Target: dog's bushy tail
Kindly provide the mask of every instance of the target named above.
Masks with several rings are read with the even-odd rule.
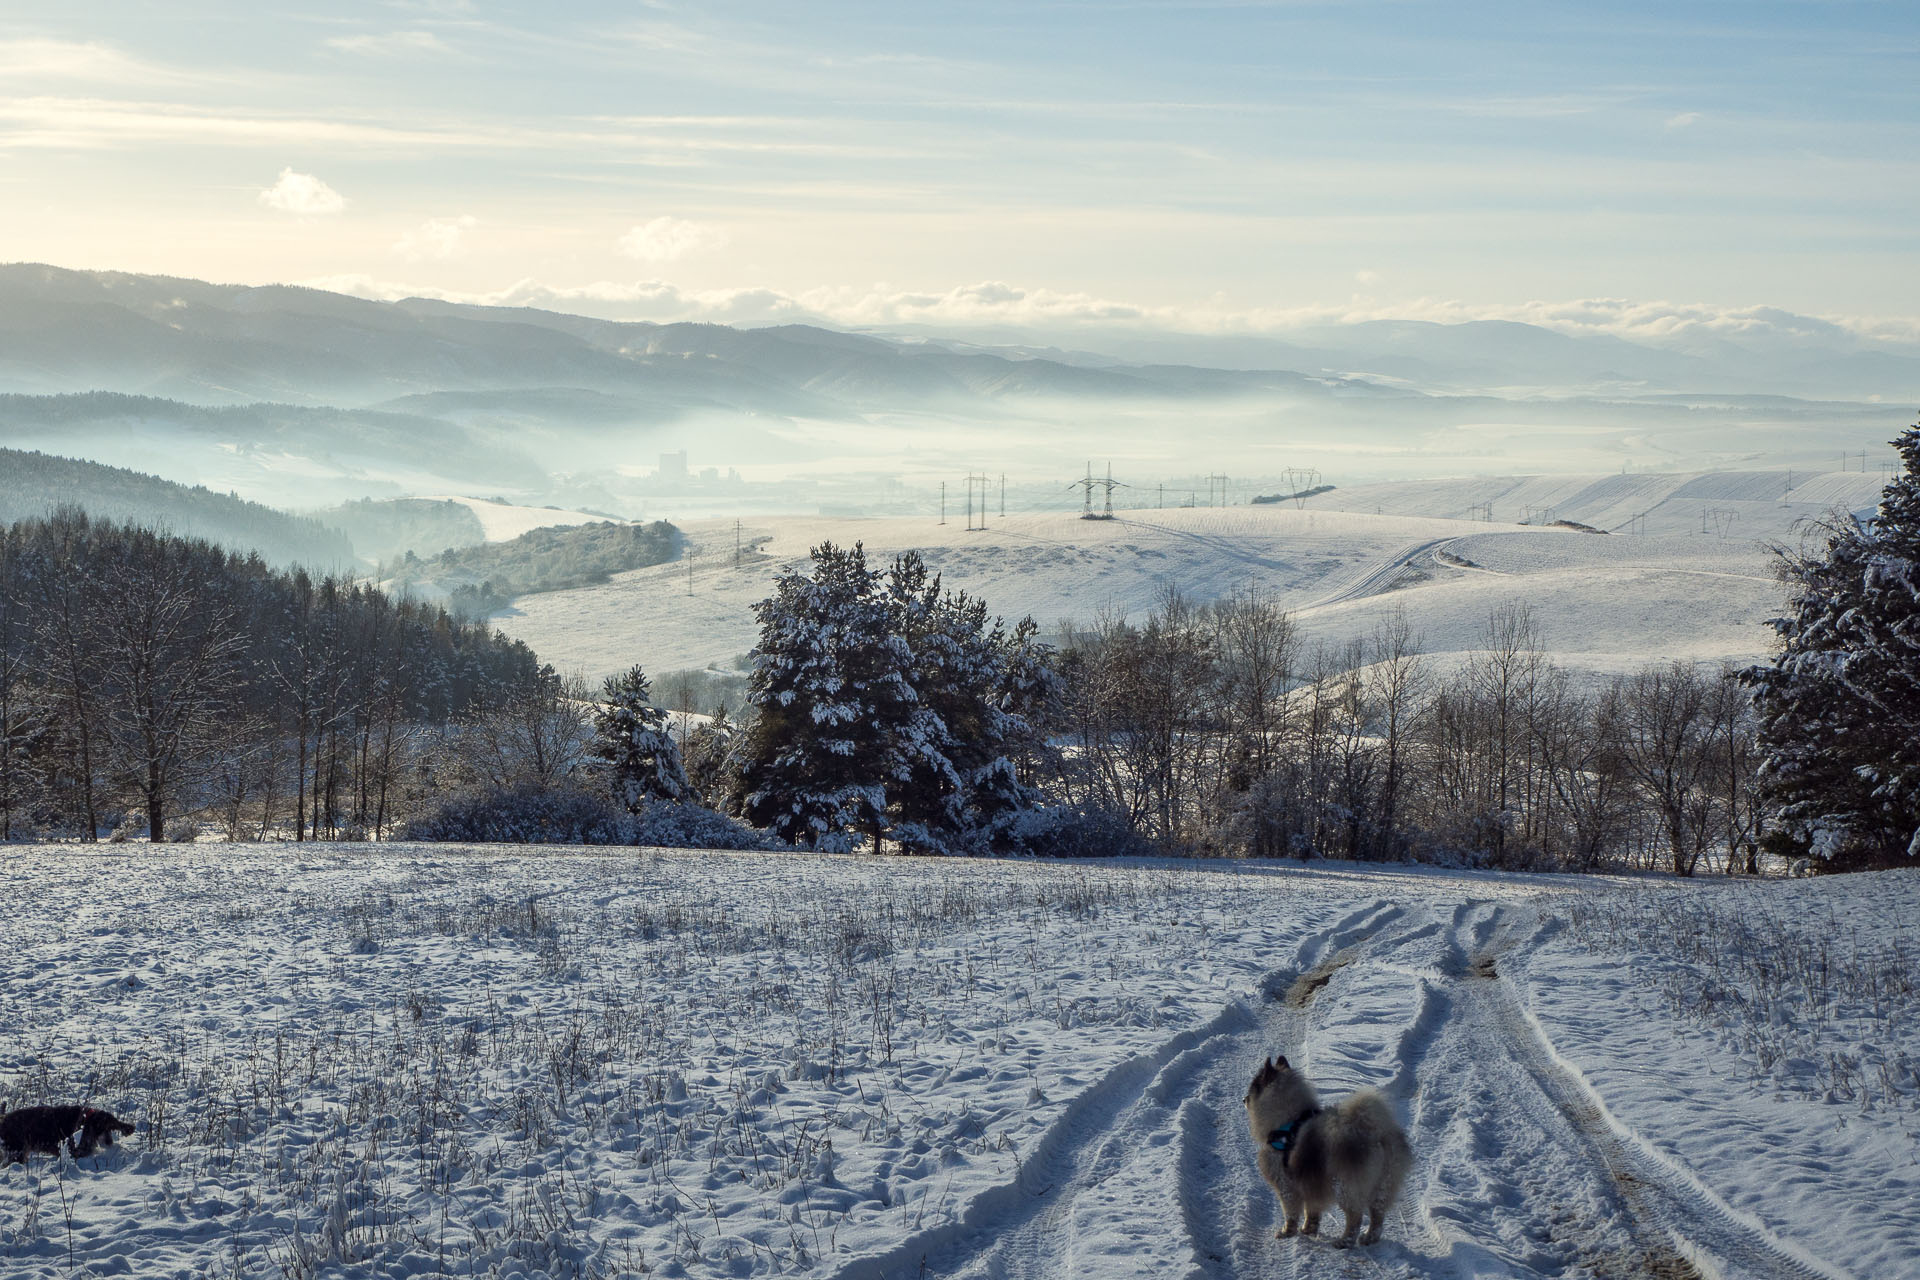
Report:
[[[1350,1096],[1340,1107],[1347,1132],[1357,1138],[1364,1135],[1385,1158],[1377,1202],[1387,1206],[1397,1199],[1401,1186],[1412,1167],[1411,1147],[1386,1098],[1373,1089],[1362,1089]]]

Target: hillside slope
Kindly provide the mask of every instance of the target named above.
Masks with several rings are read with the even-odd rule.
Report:
[[[882,565],[901,551],[919,549],[947,586],[972,592],[1009,619],[1031,613],[1049,633],[1107,615],[1143,617],[1173,588],[1201,602],[1253,588],[1289,609],[1308,638],[1338,645],[1366,635],[1403,610],[1437,661],[1454,662],[1477,646],[1491,611],[1520,603],[1531,609],[1548,649],[1569,667],[1599,676],[1666,659],[1753,661],[1771,650],[1772,634],[1765,624],[1784,600],[1769,547],[1834,507],[1871,507],[1880,477],[1858,473],[1795,476],[1780,472],[1646,476],[1478,478],[1344,489],[1290,505],[1121,511],[1113,521],[1083,521],[1071,511],[992,518],[984,531],[924,518],[762,517],[742,520],[738,561],[734,520],[679,521],[693,555],[691,584],[684,561],[619,575],[606,584],[521,599],[494,620],[558,665],[605,674],[638,660],[653,670],[728,665],[757,641],[750,604],[768,594],[778,571],[805,567],[808,549],[822,541],[865,545],[870,561]],[[1572,518],[1597,525],[1615,511],[1645,512],[1645,534],[1586,534],[1546,521]],[[1480,503],[1492,503],[1496,521],[1461,518]],[[1540,525],[1521,524],[1530,506]]]
[[[301,564],[317,570],[351,566],[355,549],[344,533],[316,519],[296,516],[199,486],[182,485],[134,471],[39,453],[0,448],[0,524],[47,515],[55,506],[75,505],[93,516],[156,528],[186,537],[204,538],[233,551],[254,552],[273,565]]]

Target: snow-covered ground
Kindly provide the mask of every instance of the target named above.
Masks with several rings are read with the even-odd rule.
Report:
[[[1673,884],[1274,864],[1055,865],[613,850],[194,846],[159,848],[8,847],[1,853],[0,1102],[87,1100],[137,1120],[142,1131],[111,1153],[0,1169],[0,1271],[10,1276],[754,1276],[1890,1276],[1919,1274],[1920,1008],[1911,935],[1920,875],[1897,873],[1808,882]],[[1239,1098],[1257,1061],[1282,1050],[1336,1096],[1361,1083],[1382,1089],[1410,1133],[1418,1163],[1382,1245],[1356,1253],[1272,1237],[1276,1203],[1257,1179]]]
[[[810,545],[863,542],[877,566],[904,550],[919,549],[950,587],[968,590],[1009,620],[1031,613],[1048,632],[1107,613],[1141,617],[1155,608],[1170,585],[1201,602],[1256,586],[1293,611],[1307,634],[1337,643],[1368,634],[1390,613],[1404,608],[1432,654],[1457,657],[1479,644],[1490,611],[1509,602],[1531,607],[1549,649],[1571,669],[1607,674],[1669,659],[1754,661],[1770,651],[1773,635],[1764,625],[1784,600],[1768,546],[1794,540],[1799,523],[1837,508],[1871,508],[1884,478],[1877,474],[1772,471],[1668,475],[1494,477],[1362,486],[1287,505],[1121,511],[1113,521],[1079,520],[1077,510],[989,518],[985,529],[967,530],[961,516],[863,519],[793,516],[684,522],[695,556],[690,584],[685,563],[634,571],[603,585],[525,598],[495,620],[557,666],[597,677],[639,662],[653,672],[730,664],[758,638],[751,609],[780,571],[804,567]],[[1560,519],[1614,531],[1605,537],[1551,525]]]

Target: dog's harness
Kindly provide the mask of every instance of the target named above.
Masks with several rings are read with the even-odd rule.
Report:
[[[1300,1129],[1309,1121],[1321,1113],[1322,1108],[1316,1107],[1301,1114],[1287,1124],[1273,1130],[1267,1136],[1266,1145],[1284,1157],[1289,1154]]]

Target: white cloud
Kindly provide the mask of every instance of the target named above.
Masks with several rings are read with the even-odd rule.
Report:
[[[531,306],[623,319],[665,321],[695,320],[742,325],[807,322],[850,328],[922,327],[959,334],[984,328],[1021,329],[1037,334],[1077,334],[1093,344],[1102,330],[1135,334],[1282,336],[1304,328],[1394,319],[1457,323],[1481,320],[1515,320],[1575,336],[1605,334],[1649,345],[1683,350],[1723,338],[1791,343],[1810,339],[1920,345],[1920,317],[1815,317],[1767,306],[1723,306],[1599,298],[1506,305],[1472,305],[1453,300],[1428,299],[1394,302],[1360,299],[1345,305],[1238,309],[1220,301],[1196,306],[1144,306],[1076,292],[1031,289],[993,280],[936,292],[837,287],[790,293],[763,287],[693,291],[662,281],[600,281],[574,286],[553,286],[527,278],[494,292],[441,291],[360,276],[306,281],[314,286],[379,299],[423,296],[484,305]]]
[[[345,207],[345,199],[326,183],[313,175],[298,173],[289,167],[282,170],[275,185],[260,192],[258,197],[260,204],[268,208],[305,217],[339,214]]]
[[[1669,117],[1665,123],[1668,130],[1675,130],[1689,127],[1701,119],[1700,112],[1682,112]]]
[[[616,249],[625,256],[648,262],[665,262],[676,261],[692,254],[721,247],[728,241],[724,231],[711,225],[661,215],[633,227],[616,242]]]
[[[393,247],[393,252],[409,261],[444,260],[454,257],[460,252],[465,233],[477,225],[477,219],[469,214],[456,217],[431,219],[403,235]]]
[[[433,32],[422,30],[401,30],[380,34],[366,34],[328,38],[325,43],[329,48],[352,55],[385,58],[443,54],[451,51]]]

